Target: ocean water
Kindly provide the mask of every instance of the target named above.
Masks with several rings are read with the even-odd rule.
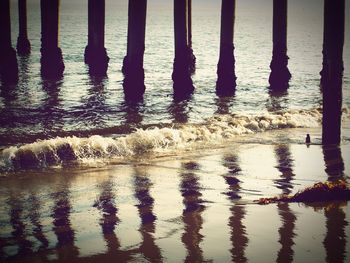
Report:
[[[323,205],[280,204],[265,206],[254,205],[254,199],[282,194],[292,194],[316,182],[341,178],[349,182],[350,101],[350,34],[345,33],[344,58],[342,144],[338,147],[322,147],[321,142],[322,98],[319,84],[322,64],[323,0],[289,0],[288,5],[288,45],[289,69],[292,75],[288,90],[281,93],[270,92],[268,81],[272,52],[272,0],[238,0],[236,5],[235,42],[237,89],[233,97],[219,97],[215,94],[216,72],[219,50],[220,0],[193,0],[193,50],[196,57],[196,73],[192,76],[196,90],[190,99],[175,102],[172,95],[173,39],[172,0],[148,0],[145,55],[144,60],[146,90],[143,102],[131,103],[124,101],[121,70],[127,42],[127,0],[106,0],[105,46],[110,59],[107,77],[102,79],[90,77],[84,61],[84,50],[87,43],[87,0],[61,0],[60,19],[60,40],[65,66],[64,77],[57,81],[42,80],[40,73],[40,0],[28,0],[28,35],[32,47],[30,56],[18,57],[19,83],[8,87],[0,83],[0,191],[0,260],[55,261],[111,260],[116,257],[122,262],[224,262],[233,261],[237,262],[310,261],[346,261],[349,257],[350,215],[348,202]],[[17,1],[11,0],[12,43],[15,47],[18,32]],[[346,33],[350,28],[350,1],[346,0]],[[311,135],[312,143],[308,148],[304,143],[306,132]]]
[[[105,45],[110,59],[107,79],[98,80],[90,77],[83,60],[84,50],[87,43],[87,1],[61,1],[60,42],[66,67],[64,77],[58,81],[43,81],[40,76],[40,0],[29,0],[28,5],[28,33],[32,48],[30,57],[18,58],[20,73],[20,82],[14,87],[2,87],[0,97],[0,145],[5,146],[23,144],[54,137],[122,134],[130,133],[136,128],[183,123],[196,124],[205,122],[215,114],[231,114],[240,113],[258,115],[284,110],[312,110],[320,108],[322,104],[319,83],[322,60],[322,52],[323,8],[322,1],[289,1],[288,42],[289,67],[292,77],[288,91],[282,94],[272,94],[268,88],[269,67],[272,50],[272,0],[256,1],[237,1],[235,31],[237,91],[234,97],[219,98],[215,95],[216,71],[219,49],[220,11],[220,1],[193,1],[193,50],[197,59],[196,72],[193,79],[196,89],[191,99],[180,102],[174,101],[172,95],[173,33],[172,10],[172,1],[148,1],[148,9],[145,56],[144,61],[146,91],[143,102],[136,104],[125,103],[122,89],[123,74],[121,72],[123,58],[126,54],[127,28],[127,0],[106,1]],[[344,107],[350,106],[350,97],[349,62],[345,59],[343,87]],[[16,1],[11,1],[12,27],[12,42],[15,47],[18,32],[18,22]],[[344,58],[350,56],[350,43],[349,34],[345,34]],[[346,33],[349,25],[349,4],[346,8]]]

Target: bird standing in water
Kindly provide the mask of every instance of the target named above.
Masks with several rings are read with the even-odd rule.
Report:
[[[311,139],[309,134],[307,134],[306,137],[305,142],[306,144],[310,144],[311,143]]]

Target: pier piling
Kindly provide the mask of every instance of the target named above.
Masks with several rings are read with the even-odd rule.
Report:
[[[94,76],[105,76],[108,68],[109,57],[104,46],[105,38],[105,0],[88,0],[88,44],[85,49],[84,59],[86,64],[88,64],[89,68],[89,73]]]
[[[17,53],[20,55],[27,55],[30,53],[31,47],[28,37],[27,30],[27,0],[18,0],[18,5],[19,25],[19,35],[17,40],[17,44],[16,49],[17,47]]]
[[[11,32],[10,9],[10,0],[1,0],[0,3],[0,73],[2,81],[6,83],[16,83],[18,80],[18,67],[16,53],[15,49],[12,47],[11,38]]]
[[[322,140],[323,144],[339,144],[341,140],[341,125],[342,103],[342,80],[344,67],[343,62],[344,31],[345,23],[345,0],[324,0],[324,22],[323,55],[323,68],[321,72],[321,86],[323,94],[323,109]]]
[[[47,78],[51,78],[55,79],[63,76],[64,68],[65,68],[62,55],[62,51],[59,47],[58,34],[59,36],[59,0],[41,0],[41,73],[42,77]]]
[[[193,93],[194,89],[193,83],[191,78],[191,74],[193,73],[194,58],[192,50],[190,46],[189,31],[189,25],[188,21],[189,15],[189,0],[174,0],[174,21],[175,55],[172,77],[173,81],[174,97],[179,98],[184,98],[188,96]]]
[[[270,87],[273,89],[283,89],[288,88],[288,83],[291,77],[288,67],[287,44],[287,7],[288,3],[287,0],[273,0],[273,51],[271,65],[270,63],[271,73],[269,79]]]
[[[221,13],[221,22],[220,45],[220,52],[218,65],[217,70],[218,79],[216,85],[216,91],[219,96],[224,96],[233,95],[235,91],[236,85],[235,65],[234,48],[234,42],[233,44],[234,34],[235,10],[236,0],[222,0]]]
[[[128,13],[128,25],[127,48],[127,53],[124,58],[122,71],[124,75],[124,80],[123,85],[125,97],[126,99],[137,100],[141,100],[145,91],[143,62],[144,57],[145,43],[146,17],[147,9],[147,0],[129,0]]]

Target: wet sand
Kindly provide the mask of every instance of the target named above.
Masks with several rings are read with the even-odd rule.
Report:
[[[179,156],[167,156],[152,158],[145,156],[141,159],[117,160],[108,164],[101,163],[60,168],[53,168],[37,171],[17,173],[15,177],[10,175],[1,178],[0,195],[1,204],[0,213],[0,255],[1,261],[18,262],[73,261],[163,262],[201,262],[205,261],[224,262],[292,262],[347,262],[350,258],[350,211],[348,203],[314,204],[281,203],[262,206],[252,202],[261,197],[269,197],[284,193],[292,194],[316,182],[343,178],[349,182],[350,160],[350,145],[345,143],[341,147],[282,143],[266,144],[236,142],[227,147],[221,147],[211,150],[195,150]]]

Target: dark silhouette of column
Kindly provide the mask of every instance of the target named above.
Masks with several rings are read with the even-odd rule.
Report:
[[[234,32],[235,10],[236,0],[222,0],[221,13],[221,22],[220,45],[220,52],[218,65],[217,70],[218,79],[216,85],[216,91],[219,96],[233,95],[235,91],[236,85],[235,65],[234,48],[233,40],[234,38]]]
[[[203,252],[200,247],[200,243],[204,237],[200,233],[203,224],[202,213],[205,209],[202,198],[199,198],[203,195],[200,192],[200,186],[198,181],[198,177],[193,171],[199,168],[197,163],[190,162],[183,164],[183,168],[188,170],[181,175],[181,182],[180,189],[183,197],[183,201],[184,207],[182,218],[184,223],[184,232],[181,239],[183,243],[187,250],[187,254],[185,262],[203,262]]]
[[[128,26],[127,49],[127,53],[125,57],[123,62],[123,66],[122,70],[124,75],[124,80],[123,85],[125,97],[128,100],[141,100],[145,91],[143,62],[145,46],[146,15],[147,11],[147,0],[129,0],[128,15]]]
[[[325,171],[328,176],[328,181],[335,181],[340,179],[344,179],[344,168],[345,170],[344,162],[342,156],[341,150],[339,146],[334,146],[328,147],[330,146],[323,146],[323,151],[325,166]]]
[[[321,85],[323,92],[323,122],[322,140],[323,144],[336,144],[340,143],[341,137],[341,118],[342,96],[343,60],[344,30],[345,18],[345,0],[324,0],[324,25],[323,48],[323,68],[321,72]]]
[[[41,205],[42,207],[41,201],[35,193],[31,193],[29,201],[30,201],[30,205],[29,216],[31,222],[34,228],[33,229],[33,235],[41,244],[39,249],[47,249],[49,242],[45,235],[43,227],[40,221],[40,211]]]
[[[274,89],[284,89],[288,87],[288,83],[291,77],[290,73],[287,66],[288,65],[287,46],[287,0],[274,0],[273,3],[273,51],[271,65],[270,63],[271,73],[269,79],[270,87]]]
[[[139,248],[139,252],[148,260],[151,262],[162,262],[161,252],[158,246],[156,245],[154,237],[155,231],[155,222],[157,218],[153,211],[154,200],[151,196],[149,192],[152,185],[151,181],[149,179],[147,174],[143,174],[143,172],[136,169],[135,180],[134,179],[135,189],[135,197],[138,199],[139,203],[137,206],[141,220],[141,225],[139,231],[142,236],[142,242]]]
[[[0,74],[1,78],[4,83],[16,83],[18,80],[18,67],[16,53],[12,46],[11,39],[11,32],[10,9],[10,4],[9,0],[1,0],[0,3]]]
[[[327,230],[325,238],[323,242],[326,252],[326,261],[330,263],[331,262],[344,262],[346,254],[347,243],[346,226],[350,223],[346,221],[346,215],[342,207],[347,205],[345,201],[344,205],[340,202],[333,202],[324,208],[324,212],[326,219],[326,228]],[[324,160],[326,169],[325,170],[328,176],[328,181],[332,181],[340,179],[344,179],[344,169],[345,169],[343,160],[341,150],[339,146],[330,147],[323,147]]]
[[[192,83],[191,74],[193,73],[194,63],[193,61],[194,59],[192,48],[190,47],[189,32],[189,25],[188,21],[189,13],[189,5],[188,0],[174,0],[174,26],[175,48],[175,58],[174,60],[172,77],[173,81],[174,97],[179,98],[185,98],[192,94],[194,90],[193,81]]]
[[[239,205],[233,202],[241,198],[240,193],[240,181],[237,177],[241,176],[241,169],[239,165],[239,159],[237,155],[231,153],[224,156],[223,160],[223,164],[228,170],[228,174],[224,175],[226,182],[229,187],[229,191],[225,193],[229,198],[233,201],[230,209],[231,213],[229,220],[228,225],[230,229],[232,248],[230,249],[232,262],[247,262],[247,258],[245,254],[245,250],[249,242],[246,231],[246,228],[243,223],[246,214],[246,210],[244,205]]]
[[[293,240],[295,234],[294,232],[296,219],[297,219],[293,212],[290,208],[288,203],[278,203],[277,206],[279,214],[281,218],[282,224],[278,231],[280,236],[279,241],[281,247],[277,255],[276,262],[293,262],[294,254],[293,245],[295,244]],[[275,153],[278,164],[276,168],[278,169],[281,174],[281,178],[274,181],[276,182],[277,188],[282,190],[282,194],[291,194],[293,186],[292,182],[294,175],[293,169],[294,165],[294,161],[291,154],[289,146],[281,144],[283,145],[276,145],[275,149]]]
[[[89,74],[96,76],[102,76],[106,75],[109,59],[106,50],[104,46],[105,38],[105,0],[88,0],[88,44],[85,49],[84,59],[85,63],[89,65]]]
[[[295,175],[293,172],[294,161],[290,152],[290,150],[289,145],[282,144],[280,145],[276,145],[275,148],[275,154],[278,164],[276,167],[279,171],[281,174],[279,179],[275,180],[275,185],[276,183],[277,188],[282,190],[283,194],[289,194],[292,192],[293,186],[292,182]]]
[[[60,78],[63,76],[64,68],[65,68],[62,55],[62,51],[59,47],[58,39],[59,29],[59,0],[41,0],[41,73],[42,77],[47,78]]]
[[[31,47],[30,43],[28,39],[27,30],[27,0],[18,0],[18,5],[19,25],[19,35],[17,41],[17,51],[19,55],[26,55],[30,54]]]
[[[172,118],[172,121],[176,123],[187,123],[189,118],[189,112],[190,110],[188,104],[188,100],[180,100],[182,101],[173,100],[171,104],[169,105],[168,110]]]
[[[326,219],[326,226],[327,230],[325,238],[323,242],[326,252],[326,262],[330,263],[337,262],[345,262],[347,237],[346,232],[346,226],[350,223],[346,221],[346,215],[339,203],[336,203],[326,208],[325,207],[324,212]]]
[[[115,229],[120,221],[118,217],[118,208],[115,202],[115,191],[114,189],[115,185],[113,182],[112,177],[107,177],[109,178],[100,185],[99,184],[100,195],[96,201],[93,206],[101,211],[102,217],[100,220],[100,224],[102,229],[102,233],[107,246],[107,250],[104,254],[89,256],[81,261],[88,262],[109,262],[113,258],[118,260],[118,262],[129,262],[132,258],[132,254],[137,252],[136,249],[128,250],[121,250],[121,245],[119,239],[115,233]]]
[[[10,207],[10,223],[13,228],[12,236],[15,242],[18,246],[18,250],[17,255],[24,256],[32,253],[33,246],[32,242],[27,239],[26,229],[26,225],[24,221],[23,210],[23,196],[18,195],[18,193],[12,193],[11,191],[8,204]]]
[[[65,188],[69,186],[65,184],[64,189],[52,194],[53,199],[55,202],[52,213],[53,221],[53,230],[57,237],[57,241],[56,248],[58,251],[58,260],[63,261],[72,260],[78,256],[79,252],[77,248],[74,244],[75,240],[75,232],[71,225],[70,220],[70,215],[72,208],[70,201],[69,190]]]
[[[193,55],[192,42],[192,0],[188,0],[187,5],[187,26],[188,44],[188,49],[190,57],[189,66],[191,74],[194,74],[195,72],[195,68],[196,58],[194,54]]]
[[[240,176],[241,170],[238,160],[238,156],[234,154],[225,155],[223,165],[229,170],[228,174],[224,175],[224,178],[229,187],[229,191],[225,193],[232,201],[235,200],[242,198],[239,194],[240,188],[240,184],[239,186],[240,180],[237,178]]]
[[[230,249],[232,262],[248,262],[245,252],[245,250],[248,244],[248,239],[246,231],[246,228],[243,223],[246,214],[246,210],[244,205],[240,205],[234,204],[230,209],[232,215],[230,216],[228,224],[231,230],[231,238],[232,248]]]
[[[294,254],[293,245],[295,244],[293,240],[295,236],[294,230],[295,228],[296,217],[293,212],[289,207],[290,203],[278,203],[277,205],[279,214],[281,218],[282,222],[282,226],[278,230],[280,237],[279,242],[281,246],[277,256],[276,262],[281,263],[293,262]]]

